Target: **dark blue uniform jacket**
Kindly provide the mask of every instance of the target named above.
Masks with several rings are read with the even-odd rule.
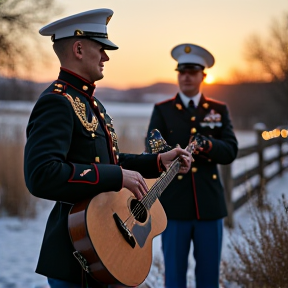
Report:
[[[189,112],[185,107],[182,102],[178,93],[175,97],[164,102],[156,104],[153,111],[148,130],[148,136],[150,131],[154,129],[158,129],[168,144],[174,147],[178,144],[183,148],[187,146],[190,137],[198,133],[206,136],[212,141],[212,149],[207,153],[202,152],[197,155],[193,155],[195,162],[192,163],[191,172],[184,175],[178,175],[174,179],[162,194],[160,200],[165,210],[168,219],[183,220],[190,220],[195,219],[204,220],[219,219],[225,217],[227,213],[223,188],[218,169],[218,164],[229,164],[236,158],[238,149],[237,143],[229,116],[227,106],[223,103],[207,98],[202,95],[198,106],[193,112]]]
[[[146,178],[155,178],[159,176],[159,171],[157,163],[157,155],[150,154],[144,155],[124,154],[118,152],[117,136],[114,130],[112,120],[101,103],[93,96],[95,85],[65,69],[61,69],[58,80],[54,81],[40,96],[31,114],[27,128],[27,142],[25,147],[24,166],[26,185],[32,194],[38,197],[56,201],[48,220],[36,272],[50,277],[81,284],[82,278],[82,269],[79,263],[73,255],[74,249],[68,233],[68,214],[73,204],[95,196],[100,193],[107,191],[119,191],[122,187],[122,172],[121,168],[138,171]],[[92,286],[98,287],[95,282]]]

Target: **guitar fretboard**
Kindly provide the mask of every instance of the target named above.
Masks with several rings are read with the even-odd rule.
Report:
[[[162,193],[167,187],[176,175],[178,173],[180,165],[180,163],[177,158],[171,165],[167,171],[162,173],[160,177],[158,179],[150,189],[147,194],[142,200],[141,202],[145,205],[145,207],[149,210],[155,201],[159,198]]]
[[[149,210],[155,201],[160,197],[162,193],[167,187],[179,171],[180,165],[179,157],[175,159],[167,170],[167,171],[162,173],[161,175],[150,189],[146,195],[142,200],[141,203]],[[191,144],[185,149],[191,153],[194,148],[194,144]]]

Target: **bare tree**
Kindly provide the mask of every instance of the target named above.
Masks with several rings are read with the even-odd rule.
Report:
[[[244,55],[249,64],[249,68],[251,67],[255,70],[255,64],[258,69],[258,73],[249,73],[245,78],[241,72],[238,72],[238,76],[241,75],[243,79],[249,79],[250,77],[250,81],[256,81],[272,82],[271,91],[275,100],[279,101],[279,105],[286,108],[288,103],[288,12],[285,12],[282,17],[272,20],[267,38],[264,38],[258,35],[252,35],[248,38],[244,47]]]
[[[7,76],[16,76],[20,69],[31,69],[37,60],[37,52],[41,49],[36,37],[40,26],[47,22],[51,15],[55,16],[59,10],[54,4],[55,0],[31,0],[27,1],[17,0],[0,0],[0,74]]]

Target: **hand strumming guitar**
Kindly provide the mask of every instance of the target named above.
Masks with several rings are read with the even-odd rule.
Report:
[[[123,181],[123,187],[124,187],[131,191],[138,200],[141,200],[146,193],[147,193],[148,189],[147,185],[141,174],[138,172],[130,170],[122,169]]]

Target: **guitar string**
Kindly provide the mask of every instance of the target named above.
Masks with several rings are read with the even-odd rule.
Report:
[[[175,170],[175,164],[177,164],[178,160],[178,158],[174,160],[174,161],[170,166],[168,170],[160,176],[157,182],[152,186],[148,192],[141,201],[138,202],[133,209],[132,208],[131,214],[126,220],[124,223],[129,220],[130,217],[133,216],[136,218],[140,216],[140,213],[145,213],[147,208],[147,210],[148,210],[160,195],[157,195],[157,192],[161,192],[160,191],[159,187],[163,189],[162,187],[169,186],[167,185],[171,182],[168,180],[167,182],[166,178],[168,178],[173,170]]]
[[[168,173],[168,176],[171,172],[173,167],[177,162],[178,158],[174,160],[174,161],[170,166],[168,170],[160,176],[158,180],[151,188],[141,201],[132,209],[131,214],[126,220],[125,222],[129,220],[129,218],[133,216],[138,217],[140,213],[145,213],[147,208],[149,211],[149,206],[147,205],[153,206],[150,204],[153,204],[157,198],[157,195],[155,195],[155,190],[159,192],[161,190],[157,189],[165,180],[167,176]],[[143,207],[144,205],[144,209]]]
[[[148,197],[147,196],[149,206],[147,207],[148,209],[152,206],[151,203],[153,204],[156,200],[156,199],[160,197],[160,196],[163,191],[168,185],[175,176],[179,170],[180,163],[179,162],[179,157],[173,161],[175,162],[171,164],[169,168],[170,168],[169,171],[170,175],[167,175],[168,174],[168,170],[164,175],[159,176],[162,178],[166,177],[164,179],[168,181],[157,181],[155,186],[153,188],[153,185],[147,194],[149,193]],[[192,149],[191,145],[186,147],[186,150],[191,153],[193,149]],[[177,164],[176,171],[174,171],[175,175],[171,175],[172,170],[175,170],[175,164]],[[153,189],[152,188],[156,189],[155,194],[151,193],[149,192]],[[152,197],[148,198],[152,195]],[[154,198],[151,198],[153,197],[154,195]],[[146,201],[145,205],[147,203]],[[159,193],[160,191],[160,195]]]
[[[161,174],[161,175],[157,182],[151,188],[143,199],[132,209],[131,214],[127,219],[125,222],[132,216],[139,217],[140,213],[145,213],[146,209],[149,210],[154,202],[155,202],[157,198],[159,198],[161,194],[175,176],[179,170],[180,163],[179,162],[179,157],[172,162],[172,163],[166,173]],[[191,153],[193,149],[192,144],[192,143],[186,147],[186,150]],[[175,171],[175,164],[178,164],[175,173],[175,175],[171,176],[171,172],[174,168]],[[152,190],[156,190],[154,194]],[[166,175],[169,173],[170,171],[170,175]],[[163,181],[167,179],[169,180],[167,181]],[[163,180],[164,176],[166,178]]]
[[[173,179],[179,170],[180,165],[179,158],[178,156],[172,163],[166,172],[161,174],[159,178],[149,190],[142,200],[138,202],[132,210],[130,216],[126,219],[125,223],[134,215],[134,219],[140,216],[140,214],[143,214],[152,207],[152,205],[161,195],[163,191],[169,184]],[[191,153],[195,149],[195,145],[190,144],[184,149]],[[174,173],[176,174],[172,176],[171,174],[175,174]]]

